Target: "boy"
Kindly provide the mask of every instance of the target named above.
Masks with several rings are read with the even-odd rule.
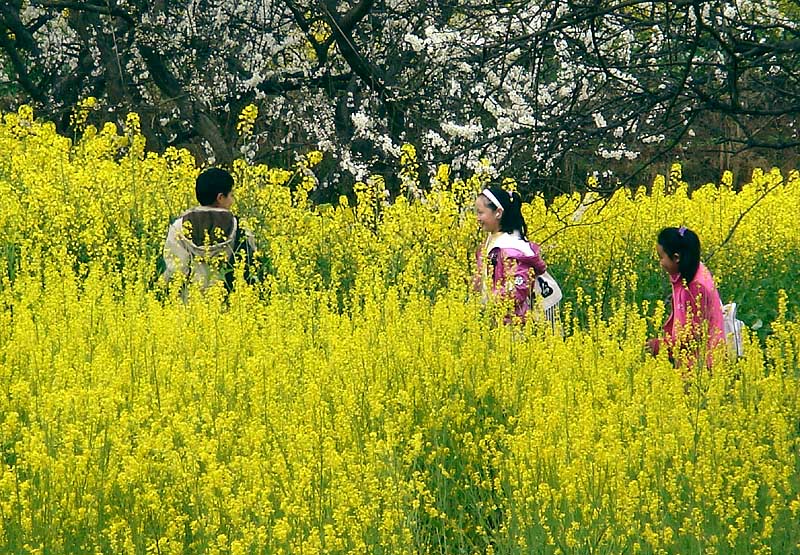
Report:
[[[202,172],[196,179],[196,196],[200,206],[187,210],[170,225],[163,251],[165,266],[164,278],[168,283],[177,272],[190,278],[204,289],[217,280],[223,280],[228,292],[232,289],[234,276],[233,265],[237,257],[244,256],[246,277],[252,263],[255,245],[252,235],[239,227],[238,219],[231,213],[230,208],[233,203],[233,178],[227,171],[217,168],[211,168]]]

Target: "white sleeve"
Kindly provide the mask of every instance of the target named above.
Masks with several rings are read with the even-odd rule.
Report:
[[[245,230],[245,239],[249,249],[251,253],[255,253],[258,250],[254,235],[250,230]]]
[[[166,267],[164,274],[164,279],[168,282],[177,271],[187,275],[189,270],[191,261],[191,253],[186,250],[181,244],[177,237],[182,234],[183,218],[179,216],[169,227],[168,232],[163,251],[163,256]]]

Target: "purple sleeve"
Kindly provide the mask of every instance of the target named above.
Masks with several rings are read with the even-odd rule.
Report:
[[[529,243],[532,249],[534,254],[534,260],[532,265],[535,275],[540,275],[544,274],[547,270],[547,265],[543,259],[541,255],[541,249],[539,245],[535,243]]]

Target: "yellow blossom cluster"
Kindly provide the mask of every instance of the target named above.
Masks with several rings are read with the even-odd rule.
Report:
[[[240,136],[249,136],[252,134],[254,126],[258,116],[258,107],[253,104],[249,104],[244,107],[239,115],[237,125],[237,131]]]
[[[98,102],[96,98],[91,96],[79,101],[70,118],[70,123],[76,131],[82,129],[85,125],[91,111],[98,108]],[[29,110],[29,106],[25,106],[21,110]]]
[[[548,203],[538,196],[523,205],[531,239],[542,244],[546,260],[564,288],[564,337],[529,322],[525,327],[497,326],[471,289],[475,249],[480,240],[471,206],[477,192],[490,181],[487,171],[459,180],[440,167],[431,190],[420,197],[385,198],[383,176],[372,176],[335,205],[315,205],[307,200],[322,153],[308,153],[289,169],[235,163],[236,211],[258,239],[258,283],[227,293],[220,287],[179,296],[155,282],[157,261],[169,220],[194,202],[195,163],[186,151],[146,154],[135,116],[129,116],[122,136],[114,126],[88,127],[73,142],[23,110],[2,116],[0,127],[0,255],[0,551],[10,553],[416,554],[421,553],[563,554],[596,553],[792,553],[800,550],[800,332],[795,301],[800,233],[792,210],[800,201],[800,175],[757,171],[738,192],[722,182],[690,190],[678,170],[637,191],[621,191],[609,198],[566,194]],[[663,286],[652,250],[660,227],[685,224],[697,231],[724,298],[763,318],[767,335],[745,334],[745,357],[723,360],[688,383],[664,357],[646,357],[641,346],[664,317]]]

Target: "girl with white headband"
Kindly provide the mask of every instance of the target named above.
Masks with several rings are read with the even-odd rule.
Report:
[[[483,190],[476,200],[475,204],[478,222],[483,230],[489,233],[485,242],[478,250],[477,260],[476,288],[482,292],[484,303],[493,298],[513,300],[514,314],[506,316],[506,322],[512,321],[514,315],[523,322],[532,308],[541,307],[546,318],[554,324],[558,316],[558,306],[562,293],[556,281],[547,271],[547,266],[542,257],[539,245],[527,240],[527,226],[521,211],[521,198],[518,193],[504,190],[496,185]]]

